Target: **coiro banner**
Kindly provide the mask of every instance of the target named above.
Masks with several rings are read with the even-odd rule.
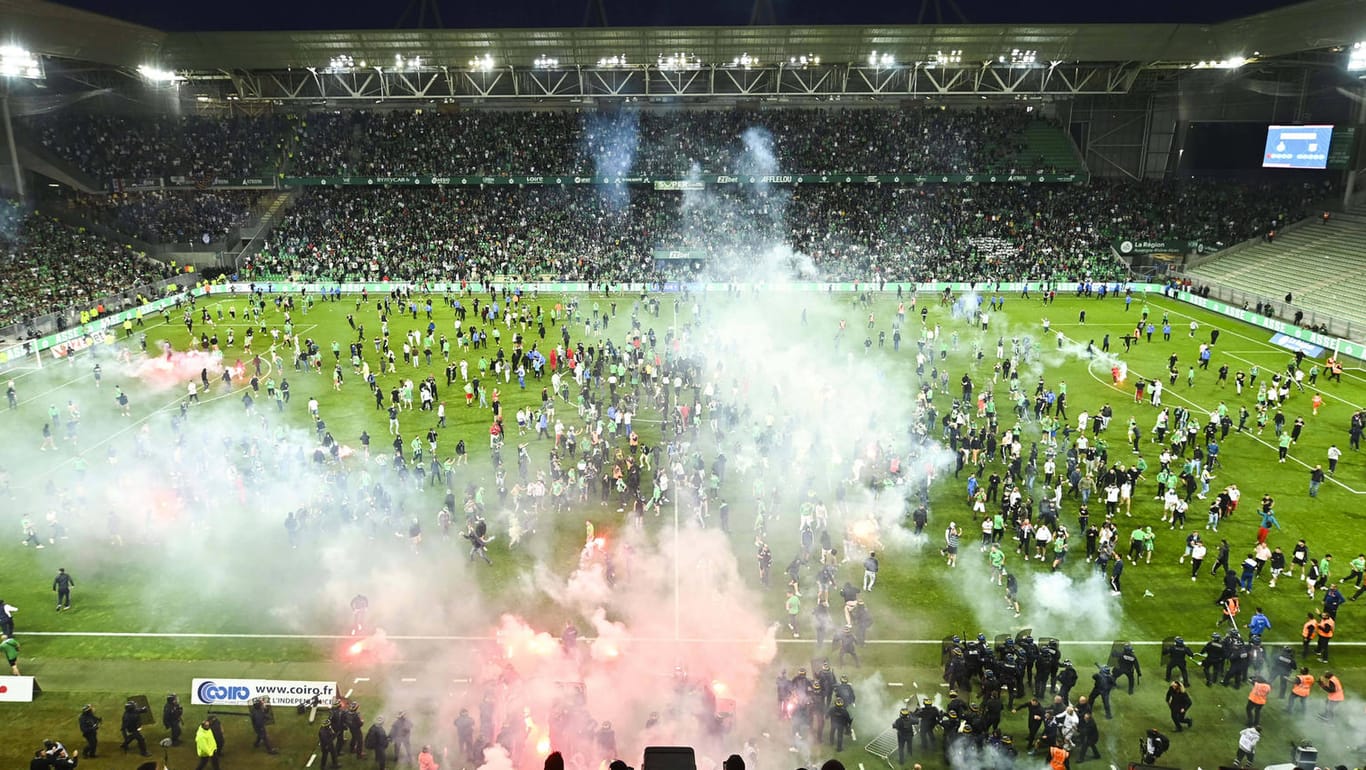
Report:
[[[316,696],[324,705],[336,697],[337,689],[335,682],[241,679],[205,679],[197,678],[192,680],[192,705],[247,706],[256,698],[267,698],[272,705],[283,706],[295,706],[301,703],[310,703]]]

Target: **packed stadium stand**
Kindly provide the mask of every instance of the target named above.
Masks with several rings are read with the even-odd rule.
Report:
[[[0,202],[0,265],[0,283],[5,289],[0,295],[0,327],[49,313],[74,308],[92,308],[103,300],[114,298],[130,290],[167,277],[169,271],[166,265],[141,255],[128,246],[109,241],[36,211],[25,213],[8,202]]]

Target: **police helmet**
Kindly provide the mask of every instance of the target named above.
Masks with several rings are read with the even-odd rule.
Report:
[[[1005,647],[1013,647],[1015,643],[1014,638],[1007,637],[1004,642]]]
[[[355,701],[352,701],[349,706],[349,710],[354,712],[359,709],[359,703]]]
[[[45,739],[43,742],[45,748],[50,749],[55,748],[57,744],[55,740],[49,739]]]
[[[798,669],[798,675],[805,675],[807,670],[803,667],[802,667]]]
[[[383,716],[378,716],[373,720],[375,725],[376,724],[383,724],[385,720]]]
[[[1183,637],[1179,636],[1176,636],[1173,641],[1175,645],[1182,645],[1185,643]]]
[[[956,635],[955,634],[952,638],[952,643],[955,644],[961,644],[962,641],[960,636]]]
[[[326,727],[331,725],[331,721],[329,717],[328,719],[324,719],[322,726]]]
[[[132,710],[136,709],[136,704],[132,700],[128,700],[125,704],[125,710]]]
[[[828,670],[830,670],[831,667],[829,662],[827,658],[823,663],[822,665],[822,669],[823,671]]]
[[[835,705],[838,706],[844,706],[844,702],[843,699],[837,698],[835,700]]]
[[[1133,649],[1132,645],[1126,643],[1123,647],[1123,651],[1126,653],[1132,653]]]
[[[1070,667],[1073,665],[1071,660],[1069,659],[1064,659],[1062,662],[1062,666],[1066,667]]]
[[[1253,645],[1260,645],[1262,641],[1261,635],[1257,634],[1252,635],[1250,640]]]
[[[93,704],[85,704],[82,708],[82,712],[88,712],[93,711]]]
[[[977,640],[980,642],[984,642],[986,641],[986,637],[984,633],[979,633],[977,636]]]
[[[1048,645],[1052,650],[1057,650],[1059,646],[1059,643],[1057,639],[1049,639]]]
[[[822,689],[821,685],[819,681],[814,681],[811,685],[812,690],[818,691]]]
[[[847,684],[849,680],[848,679],[847,675],[843,675],[840,677],[840,681]]]
[[[1026,644],[1033,644],[1035,640],[1032,636],[1026,635],[1022,641]]]
[[[933,705],[932,704],[932,700],[929,698],[923,698],[922,701],[922,705],[927,706]]]
[[[1221,635],[1217,632],[1213,632],[1211,635],[1211,639],[1216,641],[1220,639]]]

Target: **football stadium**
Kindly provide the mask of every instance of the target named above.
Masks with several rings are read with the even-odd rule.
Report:
[[[407,768],[484,770],[818,770],[1146,768],[1363,768],[1366,744],[1366,509],[1366,0],[1027,7],[965,0],[663,4],[522,2],[487,8],[430,0],[384,6],[0,1],[0,382],[0,652],[0,768]]]

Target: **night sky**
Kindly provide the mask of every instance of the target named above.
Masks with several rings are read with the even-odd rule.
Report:
[[[1113,2],[1109,0],[1043,0],[1032,2],[994,0],[771,0],[776,23],[796,25],[866,24],[914,24],[927,1],[926,21],[962,22],[990,24],[1064,23],[1217,22],[1294,4],[1286,0],[1144,0],[1140,2]],[[109,15],[168,31],[227,30],[385,29],[395,27],[411,0],[188,0],[136,0],[128,3],[109,0],[59,0],[63,4]],[[586,0],[437,0],[445,26],[455,28],[526,27],[572,27],[584,24]],[[611,26],[743,25],[749,23],[753,0],[693,0],[666,2],[639,0],[602,0]]]

